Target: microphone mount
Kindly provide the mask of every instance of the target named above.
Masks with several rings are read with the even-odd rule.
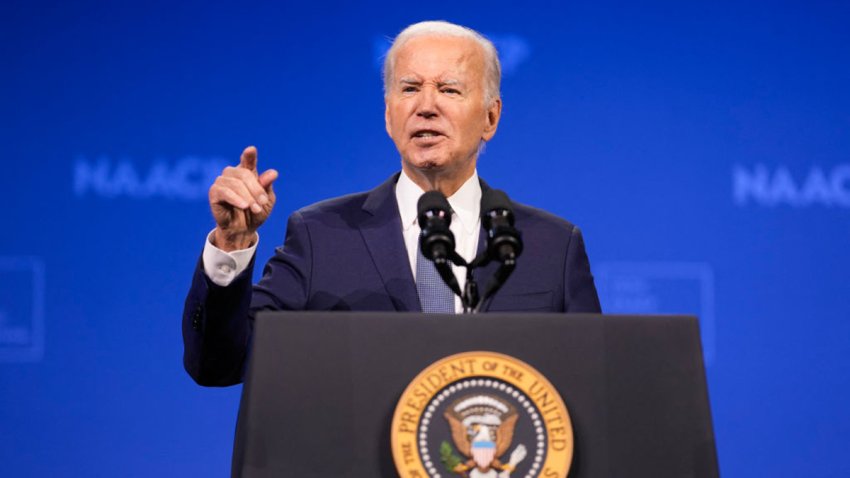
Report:
[[[492,299],[516,268],[516,261],[523,249],[521,234],[515,227],[511,203],[507,195],[500,190],[488,189],[482,194],[481,209],[481,218],[486,240],[486,248],[468,264],[455,250],[455,237],[449,228],[451,221],[451,209],[445,197],[439,191],[429,191],[420,198],[418,205],[418,221],[421,227],[420,247],[424,256],[433,261],[441,277],[455,294],[461,298],[464,313],[475,313],[486,312]],[[483,295],[479,295],[478,285],[473,274],[474,269],[483,267],[494,261],[499,262],[499,267],[489,281]],[[462,292],[451,268],[452,263],[460,267],[466,267],[466,281]]]

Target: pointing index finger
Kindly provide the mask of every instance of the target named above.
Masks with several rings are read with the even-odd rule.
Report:
[[[240,162],[239,167],[255,171],[257,170],[257,150],[255,146],[247,146],[243,151],[240,158]]]

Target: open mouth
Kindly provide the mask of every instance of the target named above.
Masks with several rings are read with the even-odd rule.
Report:
[[[442,135],[440,132],[432,130],[420,130],[415,132],[412,136],[414,138],[422,138],[426,139],[431,138],[435,138]]]

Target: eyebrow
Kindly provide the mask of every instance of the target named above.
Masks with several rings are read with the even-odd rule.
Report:
[[[399,79],[399,84],[412,85],[420,85],[424,82],[417,77],[407,76]],[[448,79],[444,80],[436,81],[437,87],[448,86],[464,86],[464,83],[456,79]]]

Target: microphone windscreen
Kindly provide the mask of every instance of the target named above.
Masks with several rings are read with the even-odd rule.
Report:
[[[483,215],[498,209],[503,209],[508,211],[512,211],[511,203],[506,193],[497,189],[489,189],[483,192],[481,202],[481,214]]]
[[[450,218],[450,206],[445,196],[441,192],[434,190],[425,193],[418,199],[417,216],[421,218],[425,212],[437,210],[445,212],[443,213]]]

